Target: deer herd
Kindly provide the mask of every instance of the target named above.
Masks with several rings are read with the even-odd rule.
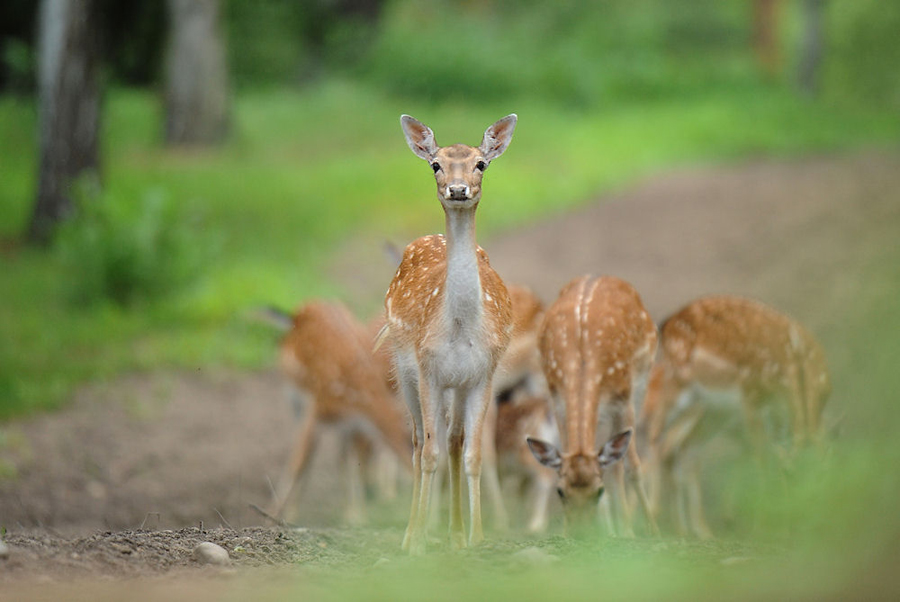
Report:
[[[424,553],[438,508],[449,508],[449,541],[454,548],[475,545],[483,539],[482,482],[498,529],[509,526],[504,490],[527,494],[529,532],[546,530],[558,495],[567,534],[577,535],[604,528],[615,535],[630,536],[638,523],[646,533],[658,534],[657,520],[684,535],[712,536],[703,511],[702,463],[710,441],[720,434],[742,441],[757,459],[772,455],[785,459],[802,447],[821,443],[821,415],[831,385],[822,349],[801,325],[765,304],[736,296],[708,296],[690,303],[656,327],[634,286],[616,277],[583,275],[572,279],[548,308],[526,287],[504,283],[476,242],[475,221],[485,170],[510,144],[518,117],[513,113],[489,126],[477,148],[461,144],[439,147],[430,128],[406,114],[400,120],[409,148],[433,170],[447,234],[423,236],[407,246],[385,294],[384,313],[365,325],[339,302],[312,301],[287,318],[279,355],[282,369],[292,385],[299,419],[292,452],[273,495],[272,514],[281,518],[326,427],[338,433],[347,484],[347,519],[364,520],[367,483],[389,498],[395,496],[398,474],[405,470],[413,482],[409,519],[402,545],[412,554]],[[440,504],[444,485],[449,494],[449,504]]]

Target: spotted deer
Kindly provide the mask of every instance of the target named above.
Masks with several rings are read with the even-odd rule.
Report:
[[[341,445],[348,482],[348,519],[363,520],[364,506],[363,475],[358,470],[379,446],[389,449],[400,463],[410,468],[410,438],[407,422],[392,390],[385,366],[372,352],[370,329],[362,324],[341,303],[312,301],[300,308],[292,317],[290,329],[280,342],[280,361],[282,370],[292,382],[302,416],[294,438],[294,445],[275,494],[273,515],[281,517],[296,485],[308,468],[310,457],[317,446],[324,427],[336,428],[341,436]]]
[[[641,398],[657,346],[657,331],[638,294],[630,284],[618,278],[583,276],[568,283],[547,311],[539,336],[541,355],[561,438],[561,450],[545,440],[529,437],[528,444],[535,456],[543,465],[556,469],[558,476],[558,492],[564,507],[567,533],[575,534],[586,530],[592,516],[597,516],[597,505],[604,491],[606,474],[612,471],[610,503],[615,527],[620,534],[631,534],[630,514],[626,499],[625,472],[654,533],[655,525],[641,478],[639,457],[632,439],[635,416],[634,400]],[[625,457],[624,465],[617,462]]]
[[[527,492],[531,509],[527,527],[530,532],[544,531],[548,524],[549,498],[555,481],[553,471],[538,463],[528,448],[526,438],[530,435],[554,441],[558,439],[541,362],[537,341],[538,329],[543,318],[544,307],[542,302],[529,288],[519,285],[509,285],[508,290],[511,298],[513,327],[511,341],[499,364],[494,377],[495,404],[491,406],[486,419],[486,429],[490,435],[485,444],[485,451],[492,449],[496,459],[499,481],[516,481],[522,494]],[[497,499],[503,499],[497,491]]]
[[[451,543],[458,548],[466,545],[462,513],[462,466],[464,462],[469,494],[469,546],[483,540],[480,480],[481,476],[483,423],[492,397],[492,376],[510,340],[511,320],[510,298],[502,280],[490,266],[487,255],[475,242],[475,212],[481,198],[481,183],[486,168],[509,147],[517,119],[513,113],[488,127],[478,148],[456,143],[446,147],[437,146],[432,130],[408,115],[401,116],[401,126],[412,152],[429,163],[436,181],[438,197],[445,214],[446,234],[421,237],[408,245],[385,297],[387,325],[379,339],[391,341],[397,380],[413,420],[414,466],[413,500],[403,547],[415,555],[425,552],[430,495],[439,458],[438,427],[445,414],[449,462]]]
[[[651,451],[652,462],[661,489],[661,504],[674,514],[675,523],[680,532],[706,538],[713,536],[703,510],[700,476],[705,446],[719,434],[748,439],[758,458],[777,447],[773,431],[785,426],[790,451],[819,442],[822,434],[821,415],[832,386],[823,351],[811,333],[791,318],[756,300],[725,295],[696,299],[667,319],[661,327],[660,356],[653,370],[641,420]]]

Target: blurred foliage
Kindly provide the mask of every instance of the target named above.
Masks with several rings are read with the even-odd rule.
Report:
[[[542,2],[538,0],[308,0],[222,0],[231,73],[238,87],[299,84],[325,74],[360,77],[393,93],[433,98],[480,98],[541,97],[570,106],[589,106],[612,99],[654,98],[703,93],[722,88],[751,89],[763,77],[752,53],[752,0],[615,0]],[[843,102],[900,104],[900,41],[895,33],[900,27],[900,3],[877,0],[825,0],[826,22],[822,74],[824,94]],[[127,2],[99,0],[101,38],[113,82],[144,85],[158,81],[163,58],[166,22],[165,3],[154,0]],[[10,0],[0,5],[0,90],[25,90],[33,86],[36,1]],[[783,0],[778,13],[781,50],[780,82],[787,87],[793,82],[802,27],[799,0]]]
[[[434,98],[466,97],[498,99],[513,96],[543,96],[566,104],[585,105],[607,98],[651,98],[730,85],[743,85],[756,79],[749,50],[749,24],[744,3],[697,0],[683,4],[657,0],[608,0],[588,4],[571,0],[556,2],[497,0],[475,4],[456,0],[433,0],[429,2],[396,2],[392,4],[372,53],[362,65],[361,72],[392,90]]]
[[[900,107],[900,2],[885,2],[881,0],[830,0],[828,15],[828,30],[830,37],[826,51],[825,85],[827,94],[842,99]]]
[[[209,233],[202,228],[202,219],[198,212],[175,204],[160,190],[147,191],[137,199],[118,200],[108,193],[101,192],[94,181],[82,180],[76,184],[77,214],[61,224],[55,240],[55,251],[60,264],[67,296],[75,303],[87,305],[108,301],[127,306],[138,300],[151,301],[177,290],[198,277],[216,250]]]

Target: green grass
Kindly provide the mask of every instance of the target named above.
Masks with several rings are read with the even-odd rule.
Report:
[[[0,419],[61,404],[78,383],[131,371],[162,368],[259,367],[271,362],[272,334],[242,318],[245,309],[265,302],[291,307],[313,296],[346,296],[327,274],[326,259],[345,241],[357,234],[402,240],[444,228],[428,168],[407,150],[397,121],[401,111],[410,113],[434,127],[439,143],[478,142],[485,127],[510,111],[520,116],[514,143],[490,171],[479,217],[480,238],[561,211],[664,167],[726,161],[757,155],[785,156],[896,142],[900,135],[900,119],[895,114],[804,102],[778,89],[763,87],[657,101],[609,102],[589,111],[576,111],[540,101],[425,103],[387,96],[365,85],[329,79],[304,91],[273,90],[241,93],[234,101],[233,137],[224,148],[203,151],[169,150],[160,145],[161,112],[155,95],[143,91],[113,90],[106,100],[103,139],[103,168],[106,193],[122,202],[134,202],[157,189],[176,202],[198,206],[204,215],[203,234],[213,234],[219,249],[201,277],[184,290],[157,301],[141,301],[124,308],[109,303],[78,308],[65,297],[66,274],[53,254],[5,244],[0,291]],[[29,102],[0,97],[0,239],[13,240],[26,226],[34,191],[36,111]],[[380,304],[376,297],[346,300],[359,312],[370,312]],[[198,244],[208,244],[208,236],[197,236]]]

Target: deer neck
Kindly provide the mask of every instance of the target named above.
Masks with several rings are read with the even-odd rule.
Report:
[[[457,335],[474,327],[480,327],[482,311],[481,288],[478,265],[477,246],[475,236],[475,207],[467,209],[446,209],[447,265],[444,302],[443,306],[446,323],[450,333]]]

